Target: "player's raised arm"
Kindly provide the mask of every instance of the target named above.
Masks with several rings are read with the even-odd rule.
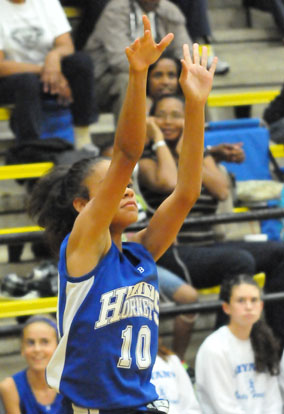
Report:
[[[90,196],[91,200],[87,204],[85,199],[83,205],[79,199],[74,208],[80,213],[72,230],[66,254],[85,255],[93,254],[93,265],[104,255],[111,245],[111,237],[109,229],[123,197],[133,170],[143,151],[146,133],[146,84],[148,67],[156,61],[173,38],[172,34],[166,35],[158,45],[152,38],[150,22],[147,17],[143,15],[144,35],[126,48],[126,54],[129,61],[129,82],[123,107],[119,119],[115,137],[113,155],[109,167],[102,172],[100,179],[95,173],[93,184],[94,190]]]
[[[185,119],[183,140],[179,158],[178,169],[178,178],[176,187],[172,194],[162,203],[155,213],[150,222],[148,228],[137,234],[137,240],[141,241],[153,255],[155,259],[159,258],[169,246],[173,243],[184,220],[199,196],[201,187],[202,177],[202,169],[204,142],[204,109],[206,101],[211,89],[217,61],[216,57],[210,69],[207,71],[207,49],[203,48],[201,59],[199,58],[198,45],[194,43],[193,48],[193,57],[191,58],[188,46],[184,45],[183,49],[184,57],[182,60],[182,72],[180,78],[180,83],[185,99]]]

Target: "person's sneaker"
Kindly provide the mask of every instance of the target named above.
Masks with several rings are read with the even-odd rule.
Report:
[[[39,294],[33,290],[29,290],[26,278],[18,276],[16,273],[9,273],[3,277],[1,285],[0,294],[3,298],[12,299],[31,299],[38,298]]]
[[[223,75],[227,73],[230,69],[230,65],[225,61],[223,61],[218,58],[218,60],[215,73],[217,75]],[[211,66],[214,56],[213,54],[208,56],[207,65],[209,67]]]
[[[86,156],[99,156],[100,151],[98,147],[92,143],[88,144],[86,144],[82,147],[80,151],[83,153],[86,153]]]
[[[57,283],[58,275],[58,270],[56,265],[51,261],[44,261],[38,266],[33,269],[28,278],[27,284],[29,289],[38,291],[40,296],[43,297],[56,296],[58,292],[58,281]]]

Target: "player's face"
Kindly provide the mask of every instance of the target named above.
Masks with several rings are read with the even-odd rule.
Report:
[[[46,323],[44,322],[34,322],[24,328],[21,349],[22,355],[26,360],[29,368],[33,370],[41,371],[45,369],[55,350],[57,346],[57,338],[55,329]]]
[[[138,210],[136,198],[135,193],[133,189],[132,182],[130,182],[125,191],[117,212],[114,217],[111,225],[111,229],[115,229],[115,227],[122,229],[126,228],[131,224],[136,222],[138,218]]]
[[[143,10],[147,13],[156,10],[159,4],[160,0],[137,0],[137,1]]]
[[[132,187],[132,181],[126,188],[123,196],[120,202],[117,212],[114,217],[112,223],[112,228],[115,224],[115,226],[126,227],[132,223],[137,221],[138,215],[138,210],[135,193]],[[95,165],[92,173],[85,179],[84,183],[88,187],[90,198],[95,197],[98,186],[102,183],[107,173],[110,163],[111,162],[107,160],[103,160],[103,161]]]
[[[148,84],[148,90],[150,97],[155,98],[168,94],[172,94],[177,91],[178,83],[178,78],[177,67],[174,61],[167,58],[163,58],[158,61],[156,65],[151,71],[149,75]]]
[[[256,286],[249,284],[243,283],[243,284],[235,286],[232,291],[232,294],[230,299],[230,303],[225,305],[225,312],[229,315],[230,319],[230,324],[241,327],[252,327],[253,324],[259,320],[263,307],[263,303],[261,299],[259,290]]]
[[[170,97],[166,97],[158,102],[154,113],[155,119],[158,125],[162,131],[166,141],[172,141],[176,140],[181,137],[183,129],[184,121],[184,104],[178,99]]]

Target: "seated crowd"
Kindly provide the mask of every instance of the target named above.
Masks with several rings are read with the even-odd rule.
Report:
[[[71,111],[75,134],[74,143],[75,150],[84,150],[82,157],[112,156],[114,143],[109,141],[102,151],[93,144],[89,126],[96,121],[100,111],[112,111],[117,121],[125,96],[129,75],[129,65],[124,51],[127,46],[143,34],[142,14],[147,14],[151,23],[153,38],[157,42],[170,31],[176,35],[166,51],[148,70],[147,89],[147,130],[144,150],[133,175],[133,186],[146,210],[142,220],[148,222],[162,202],[171,194],[176,186],[179,174],[178,163],[181,156],[185,118],[185,104],[178,81],[181,73],[182,45],[198,41],[209,44],[212,38],[206,1],[201,0],[202,7],[196,7],[197,2],[177,0],[101,0],[90,15],[94,3],[80,1],[79,5],[86,8],[83,17],[87,23],[76,28],[72,41],[70,25],[58,0],[3,0],[0,18],[0,105],[14,104],[10,124],[16,138],[16,145],[41,139],[43,130],[43,119],[50,101],[55,108],[67,108]],[[192,303],[198,301],[198,289],[221,285],[222,310],[218,311],[215,330],[201,345],[196,356],[196,385],[182,366],[197,315],[186,314],[175,317],[172,350],[165,347],[161,337],[151,380],[160,398],[170,401],[169,414],[185,413],[226,414],[281,414],[284,409],[284,358],[280,359],[284,349],[283,301],[266,303],[262,315],[263,303],[260,290],[252,276],[259,272],[265,272],[266,279],[264,289],[265,293],[284,292],[284,241],[253,242],[220,240],[212,225],[190,226],[186,218],[175,241],[157,262],[159,285],[162,297],[177,303]],[[28,368],[0,382],[0,391],[7,414],[71,413],[71,409],[45,382],[45,369],[58,343],[56,323],[52,318],[37,316],[26,321],[22,332],[21,351]],[[220,202],[231,196],[232,184],[229,175],[220,165],[222,161],[242,163],[245,156],[242,144],[224,144],[206,149],[203,160],[201,194],[188,217],[204,217],[215,213]],[[229,65],[219,60],[216,73],[223,74],[229,70]],[[131,237],[131,227],[125,233],[125,238]],[[213,55],[208,58],[208,68],[213,60]]]

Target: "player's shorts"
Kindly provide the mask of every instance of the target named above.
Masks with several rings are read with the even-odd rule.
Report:
[[[167,414],[169,410],[169,404],[168,400],[160,399],[147,404],[144,411],[142,408],[141,410],[133,409],[110,410],[105,410],[91,409],[79,407],[72,404],[73,412],[73,414],[129,414]]]

